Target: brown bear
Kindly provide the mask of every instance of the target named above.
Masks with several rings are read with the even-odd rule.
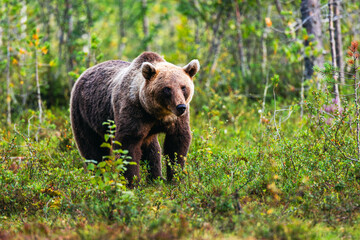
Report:
[[[139,166],[140,160],[147,160],[151,179],[162,178],[161,167],[161,149],[157,137],[159,133],[165,132],[164,153],[167,157],[167,180],[171,182],[174,172],[172,165],[178,162],[183,168],[185,159],[191,140],[191,132],[189,124],[189,104],[195,91],[192,79],[200,67],[198,60],[193,60],[182,68],[169,63],[156,53],[150,52],[144,52],[130,63],[118,60],[107,61],[87,69],[76,82],[71,93],[70,110],[72,130],[80,153],[86,159],[91,160],[102,161],[103,157],[110,154],[109,149],[100,147],[103,142],[107,127],[102,124],[108,120],[114,120],[116,125],[115,140],[122,144],[121,148],[128,150],[132,160],[137,165],[128,165],[124,176],[132,187],[134,175],[139,180]]]

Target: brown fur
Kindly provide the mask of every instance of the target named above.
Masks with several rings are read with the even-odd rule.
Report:
[[[103,156],[109,155],[109,149],[99,147],[103,141],[106,128],[101,124],[109,119],[114,120],[116,125],[115,139],[121,143],[123,149],[127,149],[132,159],[138,165],[128,165],[125,174],[130,186],[135,175],[139,180],[139,160],[145,160],[149,162],[150,175],[152,179],[162,178],[161,169],[161,151],[157,136],[161,132],[165,132],[164,154],[168,156],[167,173],[167,179],[171,180],[174,173],[171,167],[176,161],[183,167],[185,158],[191,141],[191,133],[189,123],[189,106],[194,90],[192,78],[200,68],[197,60],[193,60],[183,68],[178,67],[167,62],[156,53],[145,52],[130,63],[121,61],[108,61],[97,65],[85,71],[77,81],[73,88],[71,96],[71,120],[74,136],[80,152],[85,159],[91,159],[99,162],[103,160]],[[180,111],[180,106],[186,106],[185,112]]]

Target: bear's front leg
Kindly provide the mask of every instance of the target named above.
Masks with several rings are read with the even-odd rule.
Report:
[[[161,150],[160,145],[157,138],[156,134],[146,138],[143,142],[142,149],[142,155],[141,159],[148,162],[149,172],[150,176],[150,180],[154,180],[159,179],[157,178],[163,179],[162,175],[161,160]]]
[[[140,165],[139,165],[142,153],[141,152],[141,141],[138,140],[131,137],[115,137],[115,139],[121,143],[121,146],[117,147],[126,150],[128,150],[128,156],[132,157],[129,161],[136,164],[130,164],[126,165],[126,170],[124,174],[125,177],[128,182],[128,187],[133,188],[136,184],[136,183],[140,181]],[[136,177],[136,182],[134,182],[134,177]],[[116,156],[117,159],[120,156]]]
[[[115,140],[121,143],[121,146],[114,146],[124,150],[128,150],[128,154],[131,158],[130,162],[134,163],[126,166],[127,169],[124,174],[125,177],[128,182],[128,187],[133,188],[140,180],[140,160],[142,155],[142,151],[141,147],[143,142],[145,138],[148,134],[151,128],[150,124],[143,123],[141,119],[143,119],[140,111],[138,111],[134,108],[127,108],[119,110],[115,108],[113,112],[118,113],[115,117],[116,130],[115,135]],[[136,181],[134,183],[134,177],[136,177]],[[136,116],[132,118],[131,116]]]
[[[164,145],[164,155],[168,157],[167,166],[167,181],[171,181],[175,172],[174,169],[174,163],[180,164],[183,169],[185,160],[191,141],[191,132],[189,124],[189,120],[188,116],[183,116],[185,117],[179,119],[172,128],[167,130]]]
[[[113,147],[120,148],[126,150],[128,150],[128,154],[131,158],[130,160],[133,164],[126,165],[126,170],[124,174],[125,177],[128,182],[128,187],[133,188],[140,180],[140,164],[141,154],[142,156],[141,148],[142,142],[144,138],[134,132],[130,135],[129,132],[119,131],[121,130],[115,132],[115,140],[121,143],[121,146],[116,145]],[[136,181],[134,183],[134,177],[136,177]]]

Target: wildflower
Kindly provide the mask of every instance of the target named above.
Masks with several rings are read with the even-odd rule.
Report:
[[[36,34],[33,34],[32,38],[35,40],[38,40],[39,38],[40,37]]]
[[[22,48],[19,49],[19,54],[22,55],[22,54],[26,54],[26,50],[25,50]]]
[[[262,120],[261,121],[262,123],[266,123],[266,124],[270,122],[269,120],[264,117],[260,119]]]
[[[265,21],[267,27],[271,27],[272,26],[272,22],[270,18],[268,16],[267,18],[266,16]]]
[[[348,48],[351,52],[355,52],[356,50],[353,46],[349,46]]]
[[[352,47],[356,50],[358,47],[358,41],[352,41],[351,44]]]
[[[47,47],[42,47],[41,50],[44,55],[46,55],[48,51]]]

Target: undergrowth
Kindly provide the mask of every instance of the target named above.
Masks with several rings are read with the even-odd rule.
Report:
[[[181,238],[206,239],[233,237],[242,238],[250,237],[272,239],[312,239],[322,237],[332,237],[356,238],[360,236],[360,232],[355,226],[359,224],[359,186],[360,173],[356,164],[341,157],[340,153],[329,145],[316,124],[308,117],[300,118],[296,114],[281,126],[279,138],[278,130],[269,122],[258,123],[259,115],[248,103],[238,103],[244,106],[237,112],[232,110],[233,118],[225,122],[216,110],[217,106],[209,106],[211,110],[192,116],[193,141],[184,170],[179,173],[172,184],[161,181],[150,183],[146,181],[146,165],[142,166],[142,179],[139,187],[128,191],[123,184],[123,179],[109,173],[117,173],[109,158],[104,166],[86,165],[80,156],[73,141],[67,112],[52,113],[48,111],[37,143],[35,137],[37,123],[30,111],[21,117],[13,129],[1,129],[0,206],[2,236],[24,238],[30,237],[51,238],[66,236],[71,239],[90,238],[151,239],[177,239]],[[222,108],[226,109],[229,102],[224,101]],[[123,162],[117,162],[121,170]],[[93,172],[99,168],[99,175]],[[229,115],[224,109],[222,114]]]
[[[304,104],[306,114],[302,118],[296,102],[282,103],[290,106],[279,110],[276,101],[276,88],[279,78],[273,76],[273,96],[266,106],[259,102],[251,102],[234,92],[224,98],[213,92],[207,105],[202,106],[202,111],[192,112],[191,120],[193,139],[184,170],[178,170],[173,182],[169,183],[159,180],[152,182],[146,180],[148,171],[145,164],[141,164],[141,180],[138,187],[132,190],[126,188],[123,173],[128,163],[127,150],[116,150],[100,164],[85,162],[78,153],[71,131],[68,111],[46,110],[40,130],[36,112],[30,110],[20,116],[11,128],[0,128],[0,239],[54,239],[58,238],[77,239],[213,239],[360,239],[360,191],[359,132],[356,127],[359,123],[359,113],[358,104],[351,104],[352,99],[343,97],[342,108],[335,107],[330,87],[324,90],[309,89],[310,94]],[[103,147],[113,148],[113,144],[122,144],[113,141],[114,129],[113,122],[107,122],[110,130],[105,137]],[[324,76],[332,74],[337,70],[328,66],[323,72]],[[357,84],[357,68],[354,67],[355,79]]]

